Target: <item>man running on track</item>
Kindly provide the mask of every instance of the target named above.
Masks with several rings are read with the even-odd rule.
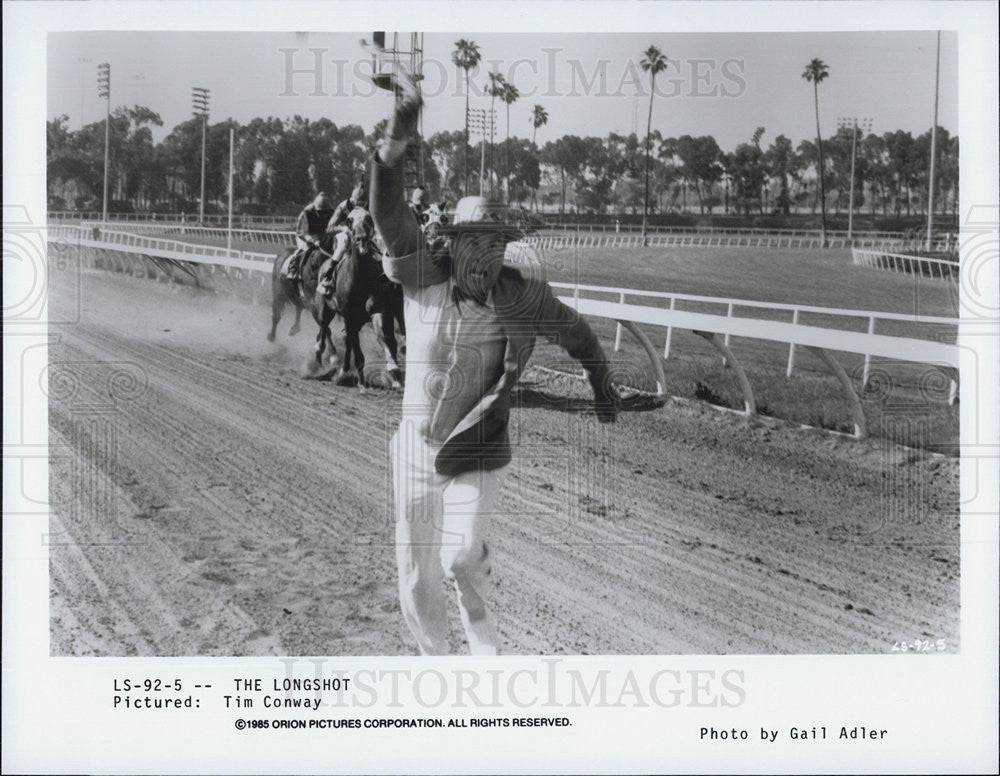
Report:
[[[508,427],[509,396],[529,357],[538,333],[556,340],[587,369],[595,394],[595,407],[601,422],[614,421],[616,409],[608,365],[598,340],[580,316],[554,298],[548,285],[502,265],[506,243],[517,238],[517,231],[503,223],[497,209],[478,198],[459,205],[456,221],[428,245],[404,196],[403,159],[408,139],[415,133],[421,98],[408,74],[403,74],[397,82],[401,97],[374,158],[371,191],[372,215],[388,251],[383,266],[389,278],[403,285],[408,339],[407,370],[401,423],[391,442],[396,520],[396,548],[401,610],[422,654],[449,653],[444,578],[453,583],[471,654],[499,654],[501,644],[486,603],[491,558],[488,530],[511,454]]]

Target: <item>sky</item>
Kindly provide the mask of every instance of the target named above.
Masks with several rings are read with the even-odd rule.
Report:
[[[645,49],[654,44],[671,60],[668,69],[658,76],[652,126],[666,136],[713,134],[726,151],[750,139],[756,127],[765,127],[764,146],[783,133],[795,143],[815,136],[813,89],[800,75],[813,57],[826,62],[830,76],[819,87],[820,120],[824,137],[836,131],[838,118],[870,118],[872,131],[910,130],[915,136],[929,129],[933,120],[936,32],[620,33],[533,34],[466,32],[424,34],[424,135],[463,127],[464,78],[450,61],[456,39],[476,41],[484,60],[472,76],[471,108],[490,108],[483,90],[488,70],[500,70],[523,94],[510,108],[511,135],[531,138],[531,107],[542,104],[550,119],[536,134],[540,144],[566,134],[606,136],[609,132],[644,134],[649,106],[649,76],[638,67]],[[359,42],[373,33],[217,32],[144,32],[49,32],[47,58],[47,119],[67,114],[71,130],[104,117],[105,105],[97,93],[97,64],[108,61],[112,71],[112,107],[143,105],[159,113],[165,125],[153,135],[159,141],[171,127],[191,117],[191,87],[211,89],[211,123],[232,118],[244,124],[256,116],[328,118],[338,124],[358,123],[367,131],[391,109],[389,93],[375,89],[368,79],[372,58]],[[945,30],[941,36],[939,124],[955,134],[958,130],[958,36]],[[503,104],[496,106],[497,136],[504,135],[506,116]],[[400,33],[401,48],[410,48],[410,33]]]

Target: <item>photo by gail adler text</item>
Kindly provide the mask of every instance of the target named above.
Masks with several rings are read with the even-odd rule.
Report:
[[[889,737],[889,729],[873,726],[852,724],[846,725],[815,725],[807,727],[798,727],[794,726],[783,728],[759,727],[759,735],[753,728],[735,728],[699,727],[697,736],[700,741],[719,742],[747,742],[756,741],[774,743],[780,740],[805,742],[814,741],[886,741]]]

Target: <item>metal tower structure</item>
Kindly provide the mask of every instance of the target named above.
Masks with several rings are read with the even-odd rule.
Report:
[[[423,33],[391,33],[391,39],[387,39],[387,32],[373,32],[372,61],[372,81],[380,88],[392,91],[395,77],[401,68],[405,68],[413,77],[419,90],[423,75]],[[422,137],[423,132],[421,112],[418,136],[408,145],[404,169],[404,178],[408,192],[424,183],[424,166]]]

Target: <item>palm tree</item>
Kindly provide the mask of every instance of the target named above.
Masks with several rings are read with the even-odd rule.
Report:
[[[762,126],[758,126],[752,136],[752,142],[758,153],[765,170],[761,178],[760,205],[760,211],[763,216],[766,206],[767,194],[766,179],[767,175],[766,168],[766,161],[760,144],[760,140],[767,130]]]
[[[507,205],[509,208],[510,202],[510,136],[509,132],[510,114],[510,105],[518,99],[520,95],[519,91],[511,82],[505,82],[500,98],[506,103],[506,195]]]
[[[506,84],[504,77],[501,73],[495,71],[488,73],[490,82],[487,90],[491,97],[491,105],[489,118],[490,126],[490,197],[492,198],[494,194],[493,176],[495,171],[494,156],[493,130],[494,124],[493,120],[495,101],[496,97],[503,95]]]
[[[536,143],[537,129],[547,123],[549,117],[547,112],[541,104],[537,104],[533,107],[530,121],[533,126],[533,133],[532,142],[534,146]]]
[[[537,129],[548,122],[548,114],[542,105],[536,104],[533,108],[531,118],[531,122],[533,126],[532,146],[536,146]],[[536,189],[532,189],[532,207],[534,208],[536,204]]]
[[[655,94],[655,79],[657,74],[665,70],[669,63],[667,57],[655,46],[651,45],[645,52],[640,64],[643,70],[650,73],[651,85],[650,101],[647,124],[646,148],[645,184],[642,230],[642,236],[643,244],[646,244],[649,198],[650,154],[651,122],[652,116],[653,98]]]
[[[469,71],[478,65],[481,59],[481,54],[476,43],[465,39],[461,39],[455,42],[456,49],[452,53],[452,60],[454,64],[465,72],[465,103],[465,138],[464,161],[464,194],[468,196],[469,167],[468,162],[468,154],[470,138],[469,133]]]
[[[828,66],[821,60],[815,57],[807,65],[802,74],[803,78],[814,85],[814,98],[817,134],[818,158],[820,193],[821,215],[821,239],[823,247],[826,247],[825,191],[823,151],[820,128],[818,106],[818,84],[828,76]]]

